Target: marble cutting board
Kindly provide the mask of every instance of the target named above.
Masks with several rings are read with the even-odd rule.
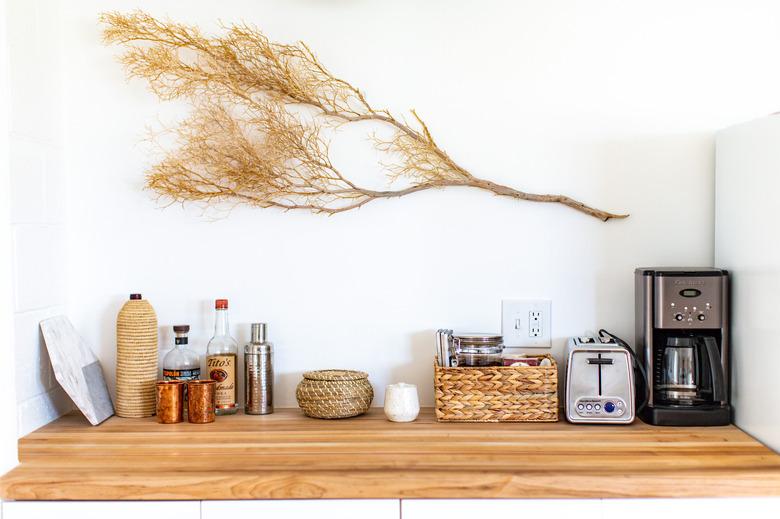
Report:
[[[66,316],[57,316],[40,322],[40,326],[49,355],[56,379],[91,424],[96,426],[114,414],[113,406],[99,361],[73,326]]]

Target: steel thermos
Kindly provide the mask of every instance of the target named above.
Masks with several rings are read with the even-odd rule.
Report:
[[[245,414],[259,415],[273,413],[273,378],[272,355],[272,344],[267,341],[267,323],[252,323],[251,328],[251,342],[245,346],[244,362],[245,372]]]

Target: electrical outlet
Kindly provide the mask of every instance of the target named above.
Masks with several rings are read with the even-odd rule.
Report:
[[[509,299],[502,301],[502,332],[505,347],[528,347],[551,348],[551,300],[521,300]]]
[[[529,313],[529,319],[528,336],[532,338],[542,337],[542,312],[537,310],[531,310]]]

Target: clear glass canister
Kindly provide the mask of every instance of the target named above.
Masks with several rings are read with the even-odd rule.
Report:
[[[471,367],[502,366],[503,339],[502,335],[477,333],[465,333],[461,334],[453,335],[453,341],[456,352],[459,367]]]

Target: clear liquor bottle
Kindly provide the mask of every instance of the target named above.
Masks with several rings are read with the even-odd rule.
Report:
[[[207,345],[207,370],[209,378],[216,381],[216,415],[234,414],[238,411],[237,392],[237,343],[230,335],[228,317],[228,299],[216,299],[215,304],[216,315],[214,335]]]
[[[163,376],[164,380],[179,380],[186,381],[200,378],[200,356],[188,347],[188,339],[189,325],[175,325],[173,328],[175,335],[175,346],[165,356],[163,360]]]

